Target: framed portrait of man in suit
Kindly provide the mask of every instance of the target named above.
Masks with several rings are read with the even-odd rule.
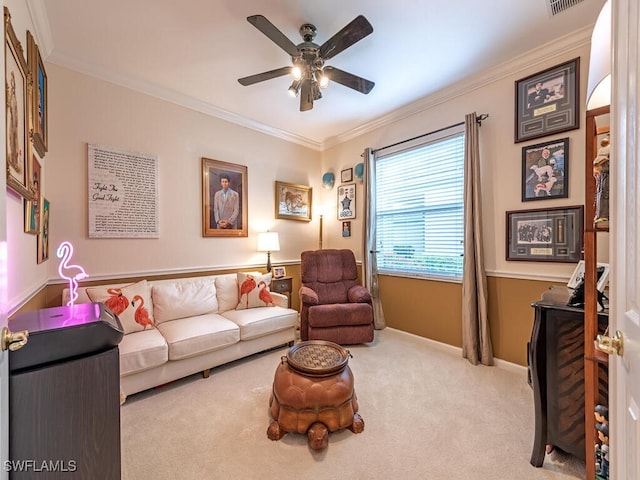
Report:
[[[248,237],[247,221],[248,216],[247,199],[247,166],[239,165],[206,158],[202,158],[202,190],[203,200],[202,213],[203,237]]]

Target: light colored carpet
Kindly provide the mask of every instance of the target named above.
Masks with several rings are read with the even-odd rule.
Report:
[[[543,468],[535,468],[529,464],[533,439],[533,394],[527,383],[526,369],[502,364],[498,367],[472,366],[454,349],[393,329],[377,331],[373,344],[347,347],[354,357],[348,362],[354,374],[360,412],[365,422],[365,431],[357,435],[348,430],[331,433],[327,450],[316,452],[309,449],[304,435],[288,434],[279,441],[268,440],[266,431],[269,424],[268,403],[275,370],[287,348],[266,352],[214,369],[208,379],[195,375],[163,387],[130,396],[121,410],[122,438],[122,478],[126,480],[225,479],[326,479],[333,478],[366,479],[503,480],[580,479],[585,477],[584,464],[571,456],[558,451],[546,456]]]

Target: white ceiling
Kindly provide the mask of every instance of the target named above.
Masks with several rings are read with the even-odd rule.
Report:
[[[546,0],[453,0],[445,1],[423,0],[261,0],[28,0],[41,52],[45,60],[173,101],[219,117],[320,149],[334,138],[365,129],[380,119],[447,86],[479,74],[574,31],[592,26],[605,0],[585,0],[552,17]],[[374,27],[374,32],[326,63],[375,82],[371,94],[365,95],[335,83],[331,84],[311,111],[299,112],[299,99],[292,99],[287,92],[291,79],[285,76],[245,87],[236,82],[238,78],[290,65],[289,56],[247,21],[245,17],[261,13],[295,44],[302,42],[298,29],[302,23],[314,23],[318,32],[314,42],[320,45],[361,13]]]

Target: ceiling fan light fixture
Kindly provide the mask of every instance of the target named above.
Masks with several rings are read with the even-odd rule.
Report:
[[[301,80],[303,72],[301,67],[299,65],[295,64],[294,65],[291,70],[291,75],[294,80],[297,81]]]
[[[291,97],[297,97],[300,91],[301,85],[301,81],[299,80],[294,80],[291,85],[288,89],[288,91]]]
[[[329,83],[329,77],[322,72],[321,72],[318,77],[318,83],[320,88],[323,89],[328,87]]]

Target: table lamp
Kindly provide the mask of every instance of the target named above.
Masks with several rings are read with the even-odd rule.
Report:
[[[271,262],[270,258],[271,252],[280,250],[279,240],[277,232],[267,232],[258,233],[258,246],[257,250],[263,252],[267,252],[267,263],[266,268],[268,274],[271,270]]]

